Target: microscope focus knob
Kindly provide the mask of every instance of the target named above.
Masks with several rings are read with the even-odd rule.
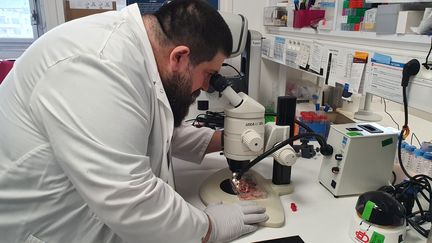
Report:
[[[255,131],[251,129],[247,129],[242,135],[242,141],[251,151],[256,152],[262,150],[263,146],[263,140],[260,135]]]
[[[290,166],[294,165],[297,159],[297,156],[295,151],[290,145],[286,145],[272,154],[273,158],[279,163],[282,165],[286,166]]]
[[[341,154],[335,154],[335,160],[340,161],[343,159],[343,155]]]

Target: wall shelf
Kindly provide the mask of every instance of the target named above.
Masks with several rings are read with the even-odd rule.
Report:
[[[280,64],[289,68],[291,68],[308,74],[314,76],[318,78],[324,78],[323,75],[320,75],[307,70],[302,69],[297,66],[297,67],[290,66],[285,63],[285,62],[263,55],[261,57],[266,60],[267,60]]]
[[[394,34],[390,35],[378,35],[374,32],[367,32],[345,31],[336,30],[332,31],[319,31],[321,30],[316,31],[311,28],[306,28],[298,29],[290,27],[266,27],[269,34],[283,35],[290,36],[294,34],[300,36],[318,38],[323,40],[334,41],[338,41],[354,43],[363,41],[367,41],[369,44],[372,40],[376,45],[388,46],[390,42],[394,44],[404,44],[402,45],[411,44],[422,46],[424,51],[424,46],[429,46],[431,41],[431,36],[410,34],[404,35],[398,35]]]

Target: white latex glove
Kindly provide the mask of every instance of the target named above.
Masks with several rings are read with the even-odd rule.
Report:
[[[237,238],[244,234],[250,233],[257,230],[258,226],[255,224],[268,220],[268,215],[265,214],[265,208],[258,205],[257,203],[249,201],[250,202],[242,202],[234,204],[223,204],[221,203],[209,205],[205,210],[211,221],[212,226],[210,239],[209,242],[226,242]]]

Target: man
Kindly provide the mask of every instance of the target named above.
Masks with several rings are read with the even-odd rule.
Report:
[[[170,153],[195,161],[201,160],[204,153],[219,150],[220,135],[210,130],[180,126],[189,106],[201,89],[207,89],[210,76],[218,72],[223,61],[230,53],[232,38],[227,26],[219,14],[201,0],[177,0],[163,7],[155,15],[141,16],[136,5],[129,6],[120,12],[109,12],[84,18],[64,24],[41,37],[20,57],[0,88],[0,242],[69,242],[207,242],[228,241],[257,229],[255,224],[267,220],[265,209],[254,204],[221,204],[210,206],[203,212],[184,201],[172,188],[173,181]]]

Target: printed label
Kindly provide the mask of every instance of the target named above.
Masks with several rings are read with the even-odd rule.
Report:
[[[368,243],[369,241],[369,237],[366,232],[362,231],[356,231],[355,234],[355,239],[359,242],[364,243]]]
[[[342,146],[344,149],[347,143],[348,139],[348,138],[344,136],[342,140]]]

